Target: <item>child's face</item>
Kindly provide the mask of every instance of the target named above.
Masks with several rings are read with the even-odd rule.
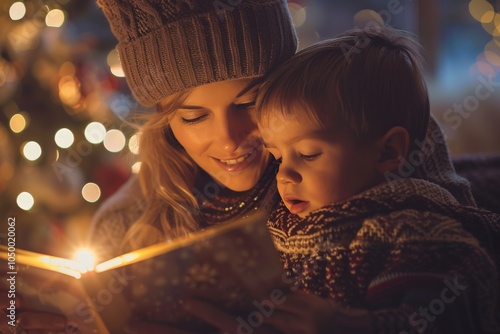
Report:
[[[346,131],[332,131],[321,128],[305,117],[292,119],[286,119],[280,115],[275,115],[266,127],[259,125],[266,146],[276,159],[281,162],[277,176],[278,190],[286,206],[291,213],[304,217],[309,213],[326,205],[344,200],[377,184],[379,179],[379,175],[376,170],[377,162],[379,157],[374,144],[361,147]]]

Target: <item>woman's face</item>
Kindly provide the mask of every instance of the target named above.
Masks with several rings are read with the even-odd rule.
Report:
[[[243,94],[252,79],[238,79],[236,80],[218,82],[199,86],[193,89],[179,109],[172,114],[170,121],[171,128],[176,138],[193,160],[220,184],[234,191],[243,191],[248,190],[255,186],[262,175],[268,163],[269,155],[263,148],[262,142],[259,131],[246,106],[235,104],[235,100]]]

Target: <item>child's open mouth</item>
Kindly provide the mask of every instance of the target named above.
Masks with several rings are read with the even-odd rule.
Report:
[[[295,214],[299,214],[305,211],[309,204],[309,202],[298,199],[290,198],[285,198],[284,200],[285,204],[291,213]]]

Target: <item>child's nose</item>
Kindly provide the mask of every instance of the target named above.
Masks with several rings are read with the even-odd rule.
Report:
[[[278,182],[283,183],[288,183],[297,184],[301,182],[302,178],[300,174],[292,168],[288,166],[281,164],[280,166],[276,177]]]

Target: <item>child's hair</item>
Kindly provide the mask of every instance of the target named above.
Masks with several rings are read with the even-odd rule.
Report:
[[[415,140],[424,140],[430,113],[428,93],[421,65],[423,61],[419,53],[420,45],[404,33],[388,28],[375,27],[369,30],[354,29],[341,34],[333,39],[320,42],[299,52],[276,69],[260,87],[256,105],[256,112],[257,121],[265,126],[277,110],[286,118],[298,116],[299,111],[323,128],[348,128],[360,144],[378,139],[394,126],[401,126],[410,133],[410,152],[418,147]]]

